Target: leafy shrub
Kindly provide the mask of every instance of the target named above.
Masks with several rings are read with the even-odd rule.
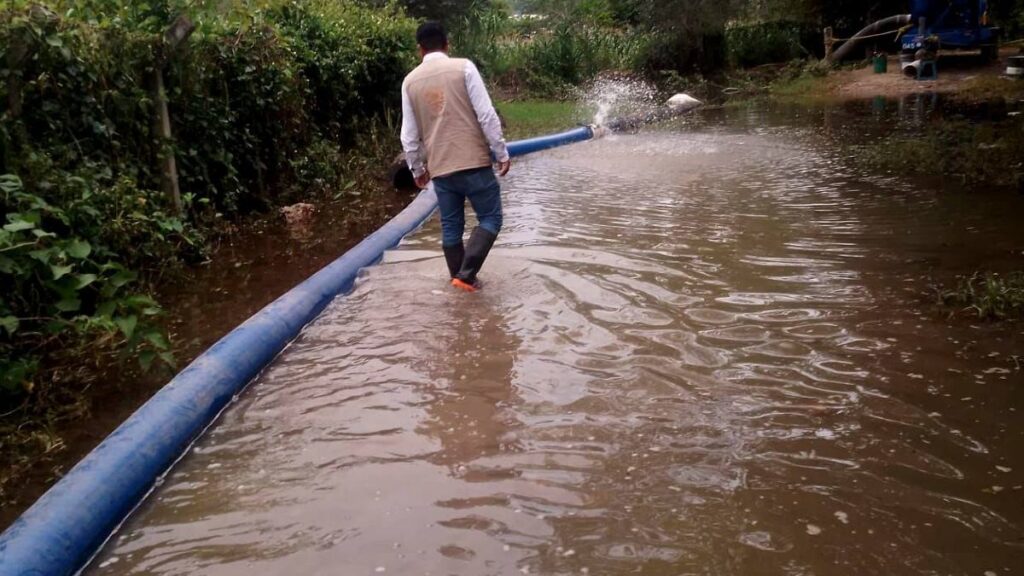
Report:
[[[301,74],[307,81],[306,94],[312,121],[329,136],[352,142],[359,119],[383,114],[400,98],[400,87],[405,74],[412,65],[414,24],[390,9],[373,12],[344,4],[324,2],[311,9],[309,5],[288,4],[275,11],[274,16],[284,34],[288,36]]]
[[[545,29],[533,30],[533,26],[517,24],[501,13],[493,11],[465,19],[452,36],[452,45],[456,54],[473,59],[487,79],[502,87],[518,87],[521,83],[534,95],[556,97],[571,93],[574,86],[584,83],[601,72],[611,70],[628,71],[637,70],[649,43],[649,37],[642,33],[605,27],[592,22],[568,19],[550,21]]]
[[[614,31],[564,22],[549,33],[538,37],[527,48],[527,54],[538,74],[559,79],[570,84],[578,84],[605,70],[628,70],[634,68],[644,47],[644,42],[639,37]]]
[[[506,14],[496,11],[489,11],[465,17],[451,33],[450,41],[454,52],[458,55],[472,59],[482,74],[488,77],[498,78],[504,76],[521,62],[519,52],[527,37],[518,31]]]
[[[721,70],[726,65],[725,45],[724,37],[721,33],[694,34],[677,31],[662,31],[654,34],[648,49],[644,52],[641,68],[649,72],[674,71],[681,74],[701,73],[707,74]]]
[[[733,66],[750,67],[770,63],[777,63],[806,58],[815,53],[807,47],[815,47],[820,44],[820,32],[814,27],[804,23],[785,21],[772,21],[753,24],[731,26],[726,29],[725,39],[729,61]]]
[[[238,3],[155,0],[143,3],[120,0],[52,0],[53,10],[18,0],[0,14],[0,190],[0,392],[0,405],[21,400],[48,367],[53,350],[115,349],[136,357],[144,365],[171,360],[169,342],[159,326],[160,307],[148,294],[153,277],[183,261],[202,256],[205,231],[218,225],[218,220],[327,190],[341,181],[342,152],[397,109],[401,79],[412,63],[414,22],[392,8],[373,10],[348,2],[268,0]],[[185,214],[177,214],[162,189],[159,160],[167,150],[175,151]],[[199,26],[182,50],[170,55],[160,36],[171,19],[185,10]],[[162,142],[154,129],[155,71],[161,68],[172,122],[173,142]]]
[[[0,175],[0,197],[6,220],[0,231],[0,320],[4,333],[0,337],[0,397],[17,397],[32,390],[38,358],[24,353],[19,344],[74,343],[76,338],[96,337],[135,353],[145,367],[158,358],[171,363],[168,340],[153,320],[162,312],[154,299],[137,291],[139,274],[126,266],[124,255],[133,253],[116,242],[138,243],[136,248],[161,247],[171,241],[193,242],[181,220],[147,208],[147,194],[134,188],[129,180],[120,180],[112,189],[93,189],[94,183],[80,177],[62,175],[52,186],[61,190],[62,201],[59,206],[26,191],[18,176]]]

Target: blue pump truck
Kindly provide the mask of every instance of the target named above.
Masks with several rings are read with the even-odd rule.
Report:
[[[913,53],[922,49],[944,49],[979,50],[985,59],[995,59],[998,54],[999,28],[991,25],[987,0],[911,0],[911,28],[902,35],[902,49],[904,53]]]

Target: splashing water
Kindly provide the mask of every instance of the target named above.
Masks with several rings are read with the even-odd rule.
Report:
[[[653,86],[640,80],[625,78],[599,78],[583,89],[580,99],[589,110],[593,110],[593,124],[603,126],[608,119],[612,118],[644,112],[656,107],[656,91]]]

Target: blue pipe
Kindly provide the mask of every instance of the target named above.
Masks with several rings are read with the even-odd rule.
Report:
[[[508,143],[508,148],[510,156],[517,156],[536,152],[559,146],[588,140],[594,137],[594,130],[589,126],[582,126],[565,132]]]
[[[159,476],[165,473],[236,395],[338,295],[351,290],[360,269],[376,264],[387,250],[420,226],[434,211],[438,203],[432,187],[427,188],[394,218],[346,253],[249,318],[197,358],[151,398],[47,492],[0,536],[0,576],[53,576],[73,574],[86,564],[117,526],[151,490]],[[591,128],[582,127],[559,134],[509,143],[510,155],[517,156],[592,138]]]

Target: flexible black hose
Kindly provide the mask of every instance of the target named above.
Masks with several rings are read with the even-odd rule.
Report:
[[[912,16],[909,14],[900,14],[879,20],[869,25],[861,30],[828,56],[827,61],[832,62],[840,61],[846,55],[856,46],[859,40],[866,36],[869,36],[893,27],[903,26],[911,22]]]

